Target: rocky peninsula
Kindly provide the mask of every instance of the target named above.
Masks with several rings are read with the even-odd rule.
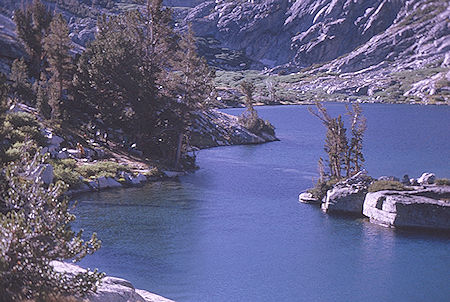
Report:
[[[318,198],[311,192],[304,192],[299,195],[299,202],[318,204],[325,213],[341,213],[367,217],[373,223],[392,228],[413,228],[450,230],[450,186],[447,181],[437,181],[434,173],[425,173],[416,180],[405,176],[401,183],[395,177],[381,177],[377,180],[373,179],[363,171],[332,186],[323,198]]]

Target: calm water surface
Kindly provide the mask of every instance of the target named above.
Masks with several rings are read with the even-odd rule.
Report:
[[[301,106],[258,108],[260,115],[274,124],[281,141],[262,145],[226,147],[200,151],[198,158],[199,170],[176,181],[150,184],[142,188],[108,191],[79,197],[76,228],[82,227],[89,233],[96,231],[103,242],[103,247],[94,255],[82,261],[83,266],[96,267],[108,274],[127,278],[138,288],[146,289],[179,301],[450,301],[450,236],[437,233],[400,232],[373,225],[362,219],[328,216],[315,207],[297,203],[298,193],[312,185],[312,178],[317,175],[317,159],[323,152],[324,130],[320,123]],[[363,105],[364,113],[368,119],[368,128],[365,142],[366,168],[372,176],[409,174],[416,177],[425,171],[432,171],[441,177],[450,177],[450,107],[432,107],[397,105]],[[344,112],[344,104],[331,104],[327,106],[333,114]],[[233,109],[228,111],[238,115],[240,110]]]

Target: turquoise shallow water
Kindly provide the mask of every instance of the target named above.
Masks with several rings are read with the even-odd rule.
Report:
[[[449,279],[450,273],[450,236],[436,232],[415,232],[397,231],[370,224],[366,220],[324,215],[318,208],[296,202],[298,193],[310,187],[317,172],[316,162],[322,151],[325,131],[317,120],[303,106],[259,107],[259,114],[275,124],[280,141],[256,146],[234,146],[200,151],[198,160],[201,169],[176,181],[150,184],[142,188],[109,191],[81,196],[76,210],[77,220],[75,228],[83,228],[88,232],[97,231],[104,244],[100,251],[82,261],[81,265],[98,268],[106,273],[129,279],[136,287],[149,290],[179,301],[448,301],[450,297]],[[441,177],[450,177],[450,108],[400,105],[363,105],[368,121],[365,149],[367,169],[372,176],[409,174],[416,177],[425,171],[432,171]],[[333,113],[343,112],[346,108],[341,104],[329,104],[329,110]],[[227,111],[238,115],[240,110],[234,109]]]

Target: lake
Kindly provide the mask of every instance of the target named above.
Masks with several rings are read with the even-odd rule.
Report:
[[[84,228],[88,235],[95,230],[103,242],[101,250],[81,262],[82,267],[97,267],[108,274],[130,280],[136,287],[148,290],[178,301],[448,301],[450,294],[450,236],[439,232],[414,232],[389,229],[371,224],[367,220],[325,215],[317,207],[298,203],[298,194],[312,185],[312,179],[317,177],[317,160],[323,153],[325,130],[318,120],[308,112],[305,106],[258,107],[259,114],[273,123],[280,141],[261,145],[224,147],[202,150],[198,156],[199,170],[176,181],[149,184],[144,187],[100,192],[78,197],[76,228]],[[438,177],[450,177],[450,107],[376,104],[363,104],[363,109],[368,121],[364,150],[366,160],[365,167],[372,176],[388,175],[418,177],[425,171],[435,172]],[[344,104],[327,104],[332,115],[345,112]],[[238,114],[243,110],[231,109],[225,112]]]

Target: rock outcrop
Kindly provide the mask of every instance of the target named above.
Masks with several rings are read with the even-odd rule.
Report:
[[[303,203],[312,204],[318,204],[322,202],[321,200],[314,197],[313,194],[312,194],[308,192],[304,192],[300,194],[299,195],[299,202]]]
[[[425,172],[417,179],[417,183],[421,185],[432,184],[433,184],[436,178],[435,174],[433,173],[429,173]]]
[[[135,289],[133,285],[128,280],[108,276],[103,278],[96,292],[88,295],[85,299],[89,302],[170,302],[173,301],[161,296],[142,290]],[[76,265],[58,261],[52,261],[52,265],[57,272],[75,275],[86,270]]]
[[[409,191],[381,191],[367,194],[363,207],[363,214],[369,218],[371,222],[390,227],[407,228],[429,228],[450,230],[450,186],[434,186],[424,189]]]
[[[363,171],[352,177],[338,183],[328,190],[325,198],[321,201],[314,198],[312,194],[306,192],[299,194],[299,201],[303,203],[321,203],[322,210],[327,213],[344,213],[368,217],[371,222],[388,227],[403,228],[421,228],[450,230],[450,185],[433,184],[436,176],[432,173],[423,173],[419,179],[421,183],[420,186],[414,179],[410,180],[408,174],[403,177],[404,187],[393,189],[395,186],[388,185],[390,181],[399,183],[397,178],[392,176],[379,178],[387,183],[383,190],[375,192],[368,192],[368,190],[383,189],[379,186],[370,186],[374,180]]]
[[[367,176],[366,172],[359,172],[354,176],[336,184],[332,189],[327,191],[326,201],[322,205],[322,210],[325,212],[336,212],[353,214],[358,215],[362,215],[362,212],[364,200],[367,193],[368,187],[372,181],[371,177]]]
[[[250,131],[239,123],[237,116],[224,113],[217,110],[209,110],[197,114],[194,123],[191,135],[191,145],[200,148],[205,148],[221,146],[249,144],[257,144],[279,140],[275,136],[264,132],[257,134]]]

